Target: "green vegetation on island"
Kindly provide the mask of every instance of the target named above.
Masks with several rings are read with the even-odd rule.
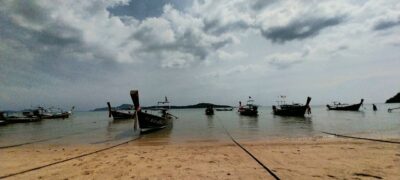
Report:
[[[400,92],[398,93],[394,96],[390,98],[385,102],[388,103],[400,103]]]

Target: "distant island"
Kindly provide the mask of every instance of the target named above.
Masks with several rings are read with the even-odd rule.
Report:
[[[129,110],[133,109],[133,105],[129,104],[123,104],[121,105],[116,107],[112,107],[120,110]],[[108,107],[104,107],[100,108],[98,108],[91,110],[94,111],[108,111]]]
[[[215,108],[230,108],[233,106],[223,105],[218,105],[210,103],[199,103],[194,105],[178,106],[170,106],[170,109],[188,109],[201,108],[205,108],[209,106],[213,106]],[[133,105],[129,104],[123,104],[121,105],[113,108],[115,108],[121,110],[129,110],[133,109]],[[108,108],[106,107],[102,107],[104,108],[97,108],[91,111],[108,111]],[[142,107],[142,109],[147,109],[156,108],[159,106],[150,106],[146,107]]]
[[[390,98],[385,102],[388,103],[400,103],[400,92],[398,93],[394,96],[395,97]]]

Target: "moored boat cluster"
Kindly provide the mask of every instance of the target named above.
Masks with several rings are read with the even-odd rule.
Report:
[[[132,90],[130,93],[133,104],[132,108],[128,110],[119,110],[111,107],[110,103],[107,102],[108,106],[109,116],[114,118],[114,120],[127,119],[135,119],[135,130],[138,126],[141,132],[152,130],[159,129],[166,127],[172,123],[172,118],[178,118],[167,112],[170,108],[168,99],[165,96],[165,101],[158,102],[158,106],[153,108],[144,110],[140,107],[139,100],[139,94],[137,90]],[[307,97],[305,105],[298,103],[287,104],[284,100],[278,101],[277,105],[272,106],[272,114],[280,116],[292,116],[303,117],[307,115],[311,114],[311,106],[310,108],[311,97]],[[247,102],[244,106],[240,100],[239,102],[238,111],[237,111],[239,115],[248,116],[258,116],[258,105],[253,104],[255,101],[250,95]],[[362,105],[364,101],[362,98],[360,103],[350,105],[346,104],[339,103],[335,103],[332,105],[327,105],[328,110],[358,111]],[[208,105],[205,110],[205,115],[210,116],[214,115],[214,109],[212,105]],[[229,108],[216,108],[215,111],[233,111],[234,107]],[[155,111],[157,114],[146,112],[148,111]],[[375,112],[377,110],[376,106],[372,105]],[[287,96],[279,96],[283,99]]]
[[[70,111],[64,111],[61,109],[57,108],[45,108],[40,106],[34,109],[25,110],[21,112],[8,112],[0,111],[0,125],[4,125],[8,124],[19,123],[36,122],[40,121],[44,119],[65,119],[69,118],[72,113],[74,109],[74,107],[72,107]]]

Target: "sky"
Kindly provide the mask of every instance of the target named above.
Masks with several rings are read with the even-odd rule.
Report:
[[[166,95],[173,105],[195,104],[201,102],[234,105],[252,95],[258,105],[274,105],[280,95],[286,95],[287,101],[305,103],[307,95],[312,97],[311,104],[321,105],[337,101],[355,103],[364,97],[366,104],[383,102],[400,91],[400,0],[328,0],[324,1],[310,0],[251,0],[96,0],[1,0],[0,5],[0,110],[18,110],[40,105],[68,108],[74,105],[81,111],[105,106],[108,100],[114,105],[130,102],[129,90],[138,89],[142,106],[154,105]]]

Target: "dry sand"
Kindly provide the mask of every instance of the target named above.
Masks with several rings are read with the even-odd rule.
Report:
[[[262,167],[241,149],[230,141],[198,140],[172,144],[161,141],[151,141],[141,139],[108,150],[41,169],[13,176],[9,179],[274,179]],[[400,145],[396,144],[337,138],[319,137],[304,139],[280,139],[248,142],[238,140],[264,164],[271,169],[282,179],[400,179]],[[100,149],[113,144],[81,145],[54,145],[34,144],[0,150],[0,176],[14,173]]]

